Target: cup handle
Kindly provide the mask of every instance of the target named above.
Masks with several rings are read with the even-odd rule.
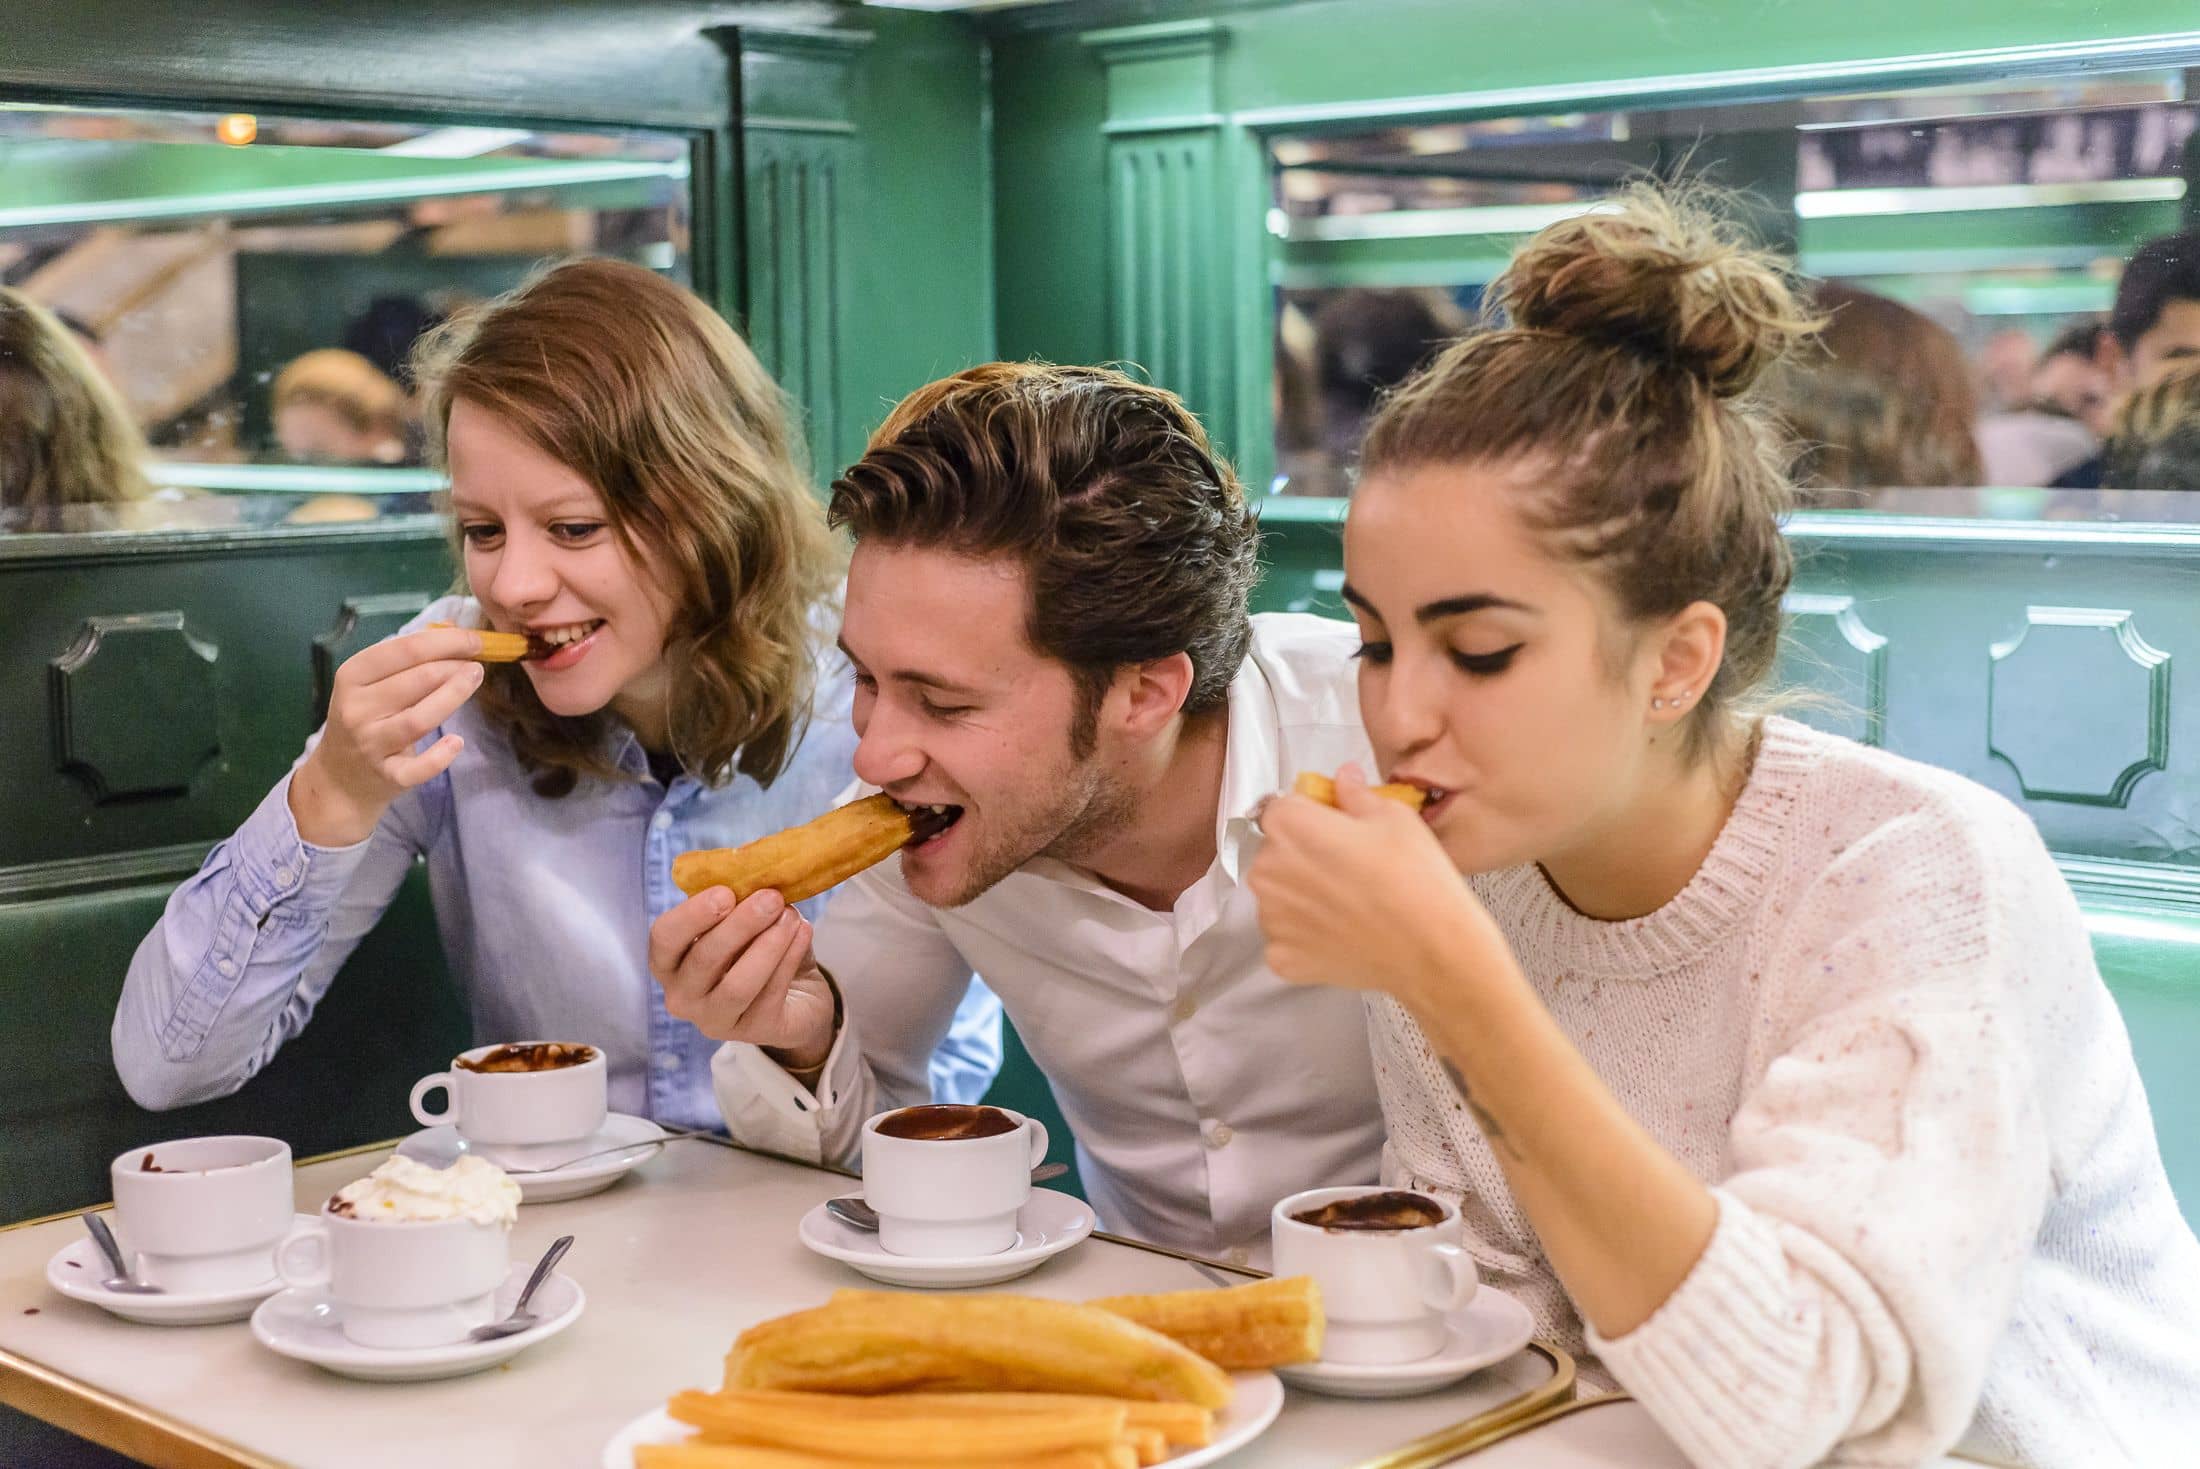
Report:
[[[1473,1298],[1478,1287],[1478,1273],[1473,1258],[1459,1246],[1446,1242],[1436,1242],[1429,1247],[1425,1257],[1426,1270],[1423,1285],[1423,1302],[1431,1309],[1446,1313],[1462,1308]]]
[[[1030,1166],[1035,1168],[1044,1162],[1050,1145],[1049,1134],[1044,1124],[1036,1118],[1026,1118],[1025,1122],[1029,1130],[1031,1142],[1030,1153]]]
[[[296,1227],[277,1247],[275,1253],[276,1272],[286,1286],[299,1287],[325,1286],[330,1278],[328,1233],[325,1226],[316,1221]],[[311,1263],[301,1264],[296,1257],[307,1251],[311,1256]]]
[[[455,1123],[458,1109],[456,1087],[451,1072],[439,1072],[421,1078],[412,1088],[409,1105],[413,1116],[423,1125],[429,1127]],[[442,1113],[429,1112],[425,1104],[425,1096],[439,1088],[445,1091],[447,1106]]]

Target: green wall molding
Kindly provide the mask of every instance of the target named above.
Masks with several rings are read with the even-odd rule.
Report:
[[[711,31],[738,67],[747,273],[743,326],[749,345],[803,412],[805,436],[812,463],[834,464],[843,450],[843,356],[850,309],[851,202],[864,144],[855,116],[858,73],[873,32],[747,26]]]
[[[1238,388],[1242,357],[1236,327],[1248,313],[1266,314],[1259,274],[1242,270],[1237,248],[1245,163],[1259,157],[1241,132],[1228,126],[1220,108],[1218,61],[1229,40],[1229,30],[1209,18],[1089,31],[1077,40],[1105,68],[1107,105],[1101,124],[1106,197],[1106,358],[1132,365],[1186,399],[1224,451],[1244,448]]]
[[[2170,726],[2170,654],[2146,642],[2131,611],[2078,607],[2030,606],[2020,631],[1990,649],[1988,732],[1990,754],[2009,764],[2026,798],[2119,808],[2129,805],[2134,786],[2148,774],[2167,769]]]
[[[50,713],[56,768],[81,783],[96,804],[187,791],[199,771],[222,751],[217,712],[220,705],[216,645],[192,634],[181,610],[86,618],[73,645],[49,664]]]

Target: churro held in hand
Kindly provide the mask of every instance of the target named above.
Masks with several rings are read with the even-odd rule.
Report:
[[[1336,787],[1332,777],[1312,772],[1303,772],[1295,778],[1293,792],[1333,808],[1337,805]],[[1401,803],[1417,812],[1426,802],[1429,794],[1420,787],[1399,783],[1370,786],[1372,794]]]
[[[777,890],[790,905],[811,898],[871,867],[913,841],[934,835],[948,823],[948,818],[935,810],[909,811],[881,792],[844,805],[809,822],[736,848],[701,849],[676,856],[671,870],[674,881],[689,897],[716,886],[728,887],[739,901],[765,889]]]
[[[484,628],[475,630],[481,644],[471,661],[487,664],[518,662],[534,657],[547,656],[550,649],[527,634],[503,632]],[[454,623],[434,622],[431,627],[455,627]]]

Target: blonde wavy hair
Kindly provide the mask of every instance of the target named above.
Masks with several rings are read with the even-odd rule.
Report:
[[[0,287],[0,509],[40,514],[62,507],[142,500],[151,492],[141,466],[147,449],[132,415],[93,361],[57,316],[12,288]]]
[[[508,294],[441,327],[417,348],[414,359],[437,463],[445,463],[450,406],[461,397],[492,414],[589,482],[604,499],[609,525],[631,556],[644,547],[664,564],[674,605],[664,648],[672,752],[695,778],[720,785],[736,770],[767,785],[783,770],[807,725],[821,630],[815,615],[836,584],[841,561],[803,464],[786,397],[736,332],[694,294],[638,266],[592,257],[555,264]],[[503,728],[541,795],[563,796],[584,776],[621,779],[604,736],[604,714],[569,719],[546,710],[517,666],[492,667],[476,703]]]
[[[2133,391],[2118,406],[2105,450],[2105,488],[2186,491],[2200,490],[2200,361],[2178,367],[2154,383]]]

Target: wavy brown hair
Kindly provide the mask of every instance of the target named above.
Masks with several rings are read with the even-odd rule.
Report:
[[[1864,490],[1903,487],[1976,487],[1985,481],[1984,464],[1973,433],[1980,409],[1970,367],[1956,338],[1932,319],[1890,298],[1833,281],[1818,285],[1810,304],[1830,319],[1820,335],[1822,351],[1801,353],[1772,379],[1783,418],[1800,441],[1797,477],[1803,487]]]
[[[1550,226],[1524,245],[1489,290],[1489,324],[1451,347],[1383,404],[1363,446],[1361,480],[1423,467],[1495,462],[1525,456],[1549,466],[1527,519],[1568,555],[1593,566],[1616,595],[1623,617],[1636,624],[1672,615],[1700,599],[1720,607],[1729,626],[1723,663],[1689,718],[1690,753],[1713,749],[1726,726],[1721,717],[1770,674],[1793,560],[1779,522],[1792,500],[1787,441],[1757,391],[1766,374],[1818,326],[1777,257],[1753,247],[1707,189],[1673,193],[1638,185],[1594,212]]]
[[[141,468],[146,447],[130,411],[65,325],[55,315],[16,290],[0,286],[0,509],[42,514],[62,507],[144,499],[151,491]]]
[[[1212,449],[1197,419],[1175,395],[1107,368],[999,362],[978,366],[921,388],[900,403],[873,435],[865,455],[832,486],[831,521],[861,538],[1020,561],[1030,590],[1025,632],[1032,648],[1069,666],[1079,692],[1071,745],[1081,755],[1091,753],[1099,701],[1118,668],[1183,652],[1195,670],[1182,710],[1193,716],[1221,708],[1250,641],[1249,594],[1258,572],[1256,521],[1234,472]]]
[[[437,460],[443,463],[451,404],[461,397],[492,414],[590,483],[604,499],[609,526],[630,554],[643,547],[662,561],[675,602],[665,644],[672,752],[696,778],[721,784],[735,769],[767,785],[784,768],[807,723],[820,635],[814,615],[834,587],[840,561],[802,463],[786,397],[735,331],[695,295],[641,267],[593,257],[554,265],[517,289],[435,331],[414,355]],[[543,708],[524,672],[507,664],[491,668],[476,702],[506,732],[540,794],[562,797],[581,777],[622,778],[605,743],[602,714],[566,719]]]

